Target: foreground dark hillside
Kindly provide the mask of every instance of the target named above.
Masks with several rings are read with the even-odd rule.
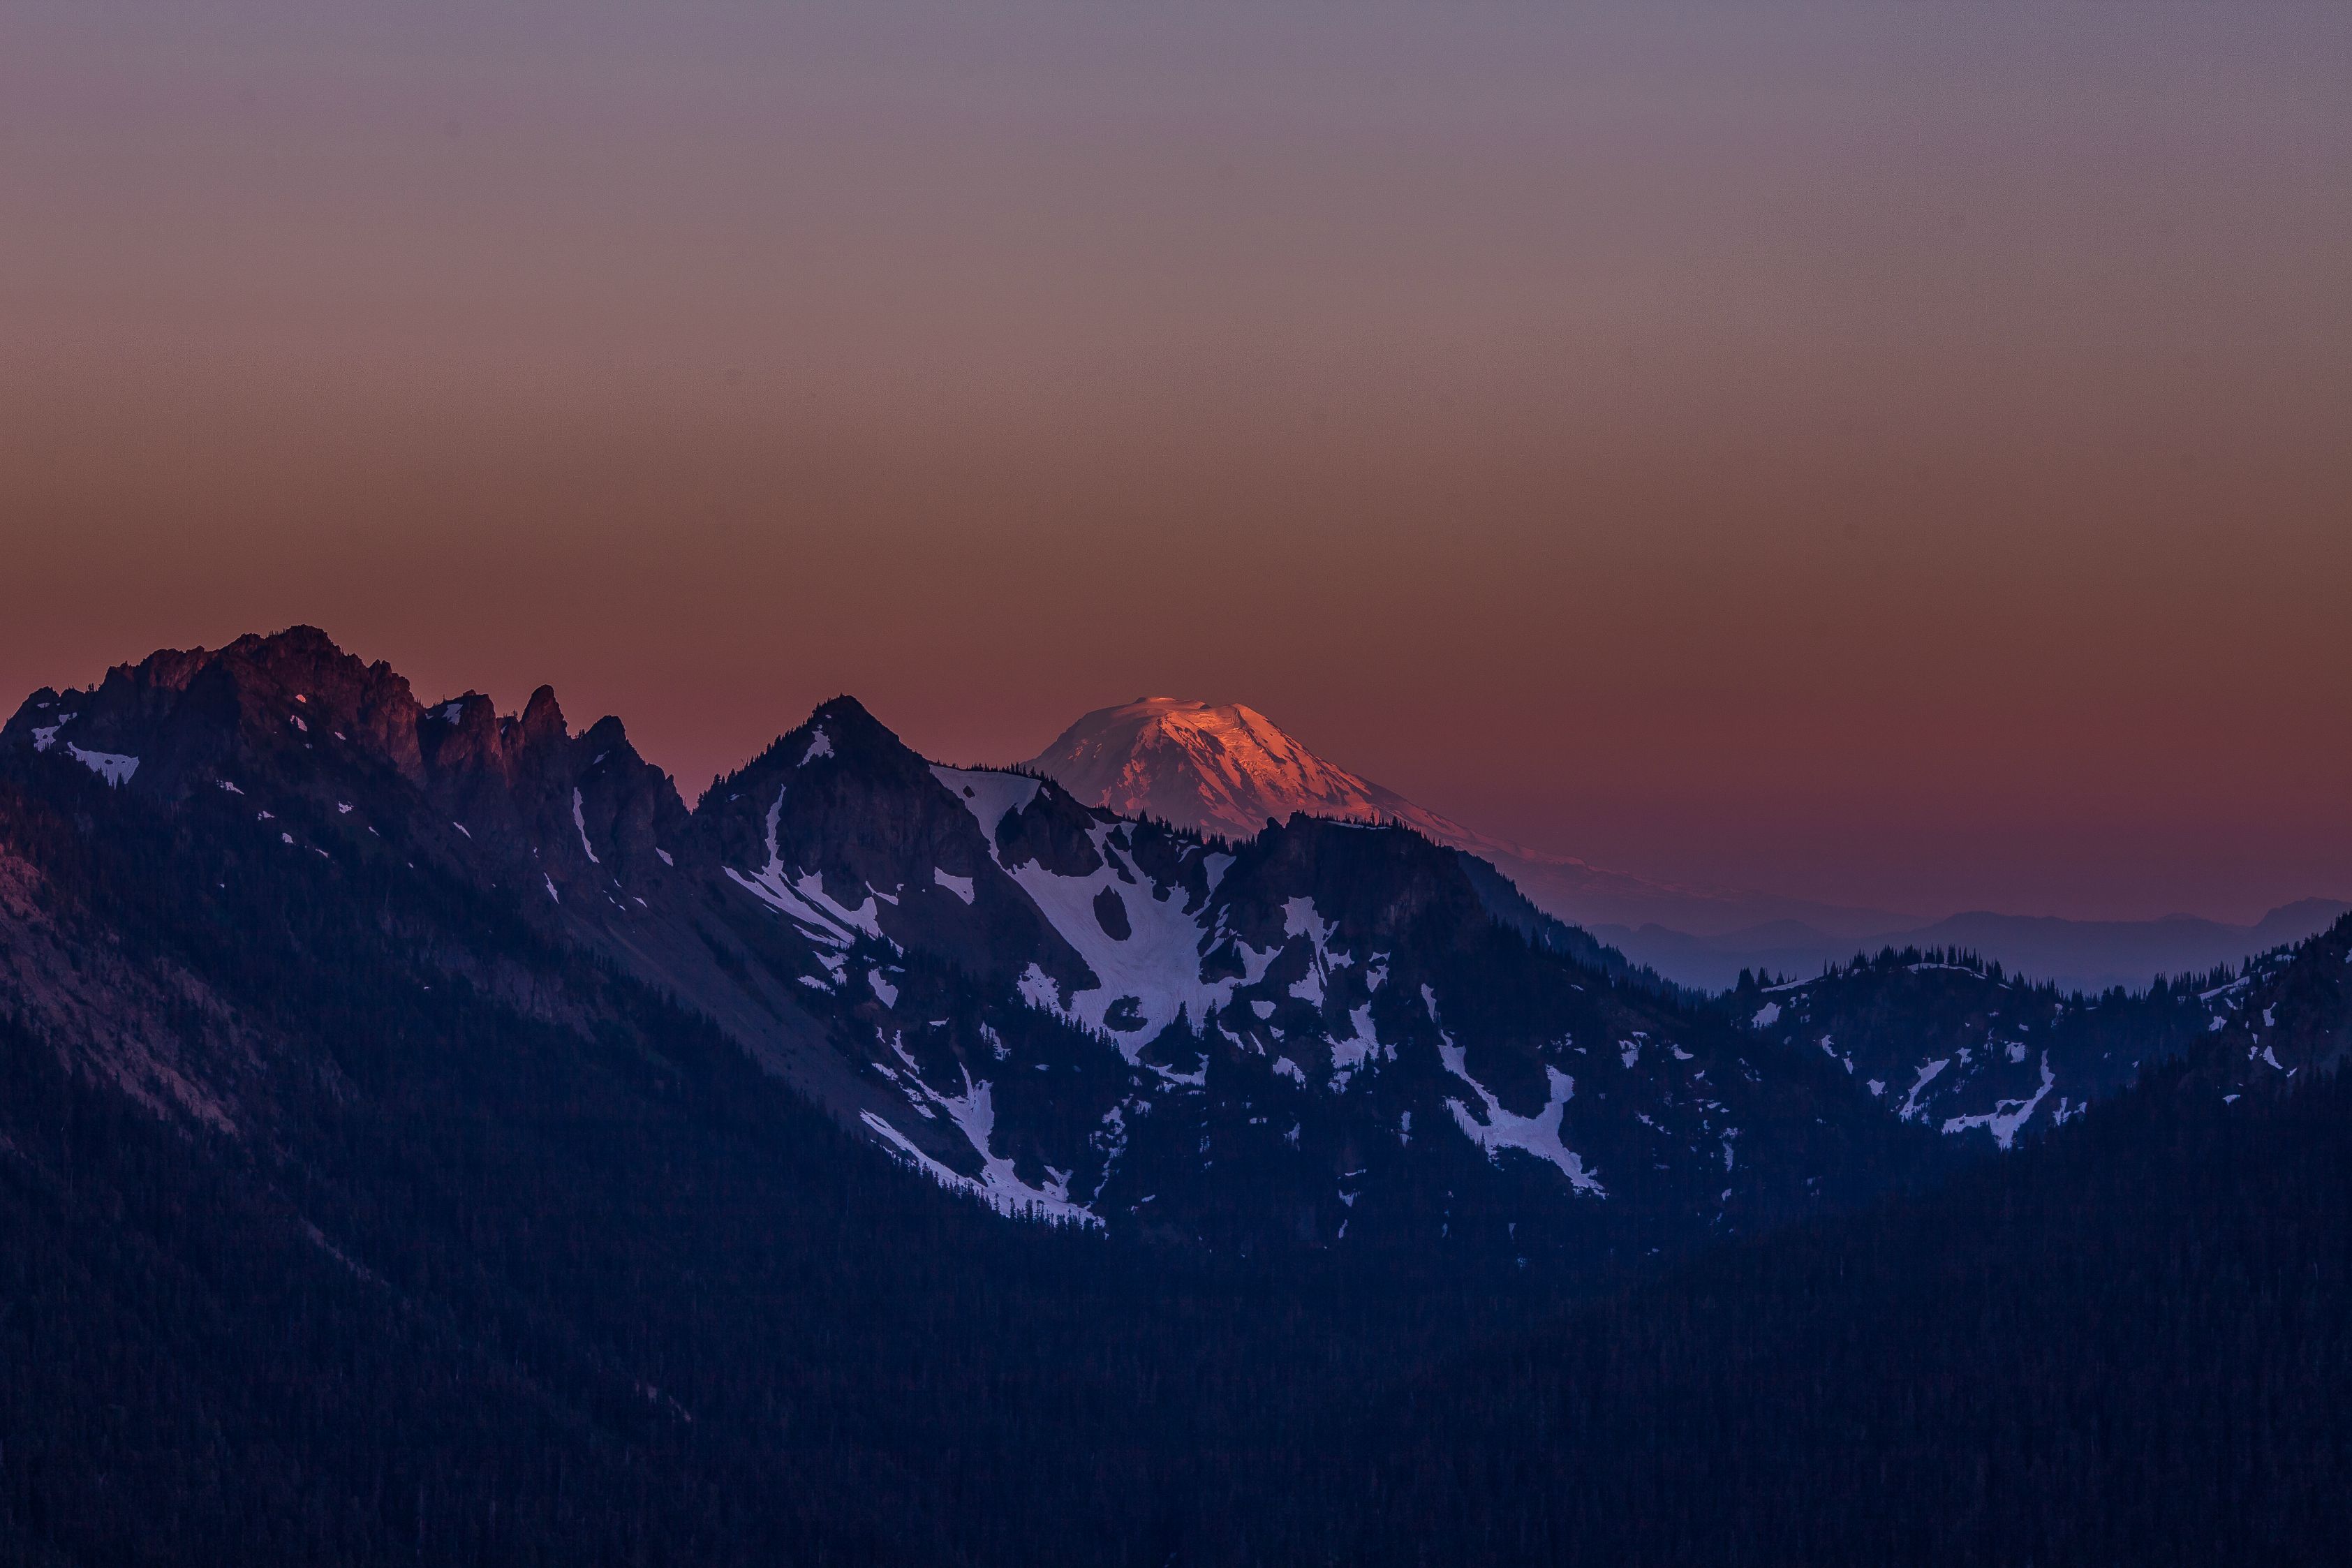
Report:
[[[1242,1503],[1321,1404],[1539,1310],[1561,1282],[1439,1252],[1370,1273],[1306,1253],[1244,1260],[1013,1224],[873,1154],[712,1028],[531,929],[465,885],[391,867],[257,852],[194,810],[156,815],[94,779],[58,796],[0,777],[13,920],[0,1003],[0,1538],[5,1560],[36,1563],[1147,1563],[1247,1535]],[[80,977],[112,999],[84,1037],[61,1037],[53,1003]]]
[[[2093,1564],[2334,1562],[2352,1529],[2352,1079],[2326,1068],[2301,1082],[2232,1088],[2240,1042],[2222,1036],[2199,1058],[2157,1069],[2132,1093],[2016,1156],[1979,1165],[1936,1194],[1724,1249],[1665,1278],[1412,1383],[1336,1468],[1343,1561],[1369,1563]],[[2295,1020],[2304,1035],[2341,1035],[2347,922],[2308,946],[2279,986],[2334,1016]]]
[[[2183,1066],[1937,1192],[1702,1257],[1639,1284],[1465,1245],[1224,1251],[1014,1224],[876,1155],[710,1024],[524,917],[530,900],[403,856],[303,853],[219,789],[160,813],[81,768],[35,756],[0,764],[0,1561],[19,1563],[1072,1563],[2299,1561],[2347,1527],[2352,1107],[2340,1079],[2350,925],[2234,986],[2232,1017]]]

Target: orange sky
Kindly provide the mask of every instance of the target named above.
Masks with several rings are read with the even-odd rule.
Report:
[[[2238,916],[2352,881],[2352,22],[2325,5],[1625,7],[1308,5],[678,6],[218,4],[167,16],[86,0],[11,6],[0,77],[0,689],[92,679],[110,660],[309,619],[438,693],[473,684],[510,703],[551,679],[577,721],[611,709],[689,788],[843,689],[937,756],[1024,756],[1085,709],[1151,692],[1250,701],[1334,759],[1482,828],[1640,871],[1907,910]]]

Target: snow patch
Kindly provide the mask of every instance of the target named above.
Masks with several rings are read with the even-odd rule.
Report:
[[[1347,1039],[1334,1039],[1331,1044],[1334,1070],[1349,1070],[1379,1056],[1381,1047],[1372,1025],[1370,1005],[1367,1004],[1353,1009],[1349,1016],[1352,1035]]]
[[[1118,825],[1097,823],[1088,829],[1101,864],[1084,877],[1059,876],[1034,860],[1006,871],[1091,970],[1097,983],[1049,1005],[1047,1010],[1097,1033],[1116,1034],[1123,1058],[1137,1066],[1144,1046],[1182,1014],[1204,1021],[1229,1004],[1238,984],[1256,983],[1273,956],[1235,942],[1246,972],[1239,981],[1230,976],[1213,982],[1202,979],[1203,932],[1176,897],[1124,898],[1130,930],[1125,941],[1111,937],[1094,910],[1099,893],[1122,887],[1108,840]],[[1012,782],[1034,795],[1039,783],[1019,776],[934,769],[952,779]],[[1132,1003],[1137,1029],[1112,1031],[1108,1016],[1123,1002]],[[998,798],[983,802],[980,794],[967,799],[984,823],[1013,792],[998,789]]]
[[[2011,1149],[2015,1135],[2030,1120],[2055,1082],[2046,1050],[2041,1059],[2041,1085],[2031,1100],[1997,1101],[1995,1110],[1984,1114],[1947,1119],[1940,1130],[1946,1136],[1979,1127],[1988,1128],[2000,1150]]]
[[[1922,1066],[1904,1104],[1897,1113],[1899,1120],[1909,1121],[1922,1109],[1917,1105],[1918,1095],[1949,1065],[1949,1058],[1942,1058],[1927,1063]]]
[[[1458,1128],[1496,1162],[1503,1148],[1516,1148],[1553,1164],[1566,1175],[1575,1190],[1605,1198],[1606,1193],[1595,1175],[1586,1171],[1580,1157],[1561,1142],[1560,1131],[1565,1107],[1574,1091],[1573,1079],[1553,1067],[1545,1067],[1549,1093],[1545,1108],[1534,1117],[1519,1117],[1504,1110],[1492,1094],[1465,1072],[1466,1051],[1454,1043],[1450,1036],[1441,1034],[1440,1055],[1448,1072],[1467,1085],[1478,1095],[1486,1113],[1483,1124],[1461,1100],[1449,1098],[1447,1102]]]
[[[869,888],[867,899],[855,910],[844,907],[824,892],[821,876],[804,872],[796,879],[787,878],[778,846],[778,826],[785,792],[781,787],[766,816],[765,837],[768,862],[756,875],[747,876],[734,868],[726,868],[726,874],[752,895],[792,920],[814,942],[838,949],[848,949],[858,931],[880,938],[877,903]]]
[[[572,815],[584,852],[591,862],[597,864],[601,863],[591,844],[584,822],[584,808],[583,792],[576,786],[572,792]]]
[[[1017,984],[1018,991],[1024,1002],[1033,1008],[1052,1012],[1059,1012],[1059,997],[1056,986],[1037,963],[1032,962],[1025,969]]]
[[[984,1166],[979,1178],[963,1177],[925,1155],[886,1121],[872,1111],[863,1112],[861,1120],[946,1187],[974,1194],[1002,1214],[1099,1226],[1102,1222],[1088,1208],[1069,1199],[1069,1173],[1047,1167],[1045,1185],[1034,1187],[1019,1179],[1013,1160],[993,1154],[990,1147],[993,1124],[992,1090],[987,1080],[975,1084],[963,1069],[963,1093],[946,1097],[919,1081],[922,1093],[949,1116],[982,1159]]]
[[[1781,1014],[1781,1008],[1778,1003],[1767,1003],[1756,1012],[1751,1021],[1751,1026],[1759,1029],[1768,1027],[1777,1022]]]
[[[1043,786],[1039,780],[1024,775],[987,770],[965,770],[936,765],[930,769],[936,778],[966,805],[992,847],[997,828],[1005,816],[1026,809]]]
[[[953,875],[943,868],[934,868],[934,884],[950,891],[969,906],[975,902],[974,878]]]
[[[70,756],[102,779],[111,787],[119,787],[130,782],[140,766],[141,759],[136,756],[101,752],[84,749],[71,742],[64,742],[64,748]]]

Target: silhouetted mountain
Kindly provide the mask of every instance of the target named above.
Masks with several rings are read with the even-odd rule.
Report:
[[[2273,910],[2252,926],[2236,926],[2184,916],[2137,921],[2087,921],[1969,911],[1927,925],[1861,933],[1832,934],[1798,921],[1781,921],[1705,939],[1654,925],[1635,929],[1604,924],[1593,929],[1596,937],[1685,984],[1712,991],[1728,987],[1742,969],[1801,975],[1883,947],[1969,950],[2064,990],[2095,994],[2116,986],[2144,990],[2156,976],[2202,972],[2303,940],[2325,928],[2352,906],[2339,900],[2305,899]]]
[[[609,719],[575,736],[548,690],[509,717],[476,695],[421,705],[398,677],[303,630],[117,668],[93,691],[37,694],[0,732],[0,1562],[1235,1563],[1385,1561],[2216,1561],[2310,1557],[2346,1529],[2344,1215],[2352,925],[2200,984],[2086,1001],[2018,984],[1967,955],[1894,953],[1800,984],[1696,1003],[1535,910],[1492,867],[1413,831],[1293,816],[1237,844],[1087,807],[1044,779],[928,763],[850,699],[833,700],[689,809]]]
[[[37,694],[5,731],[55,778],[97,773],[148,809],[187,819],[194,805],[237,845],[464,884],[545,940],[583,951],[716,1022],[754,1058],[884,1150],[1000,1208],[1246,1247],[1276,1241],[1405,1247],[1467,1237],[1500,1255],[1642,1256],[1853,1199],[1934,1158],[1933,1142],[1889,1122],[1848,1078],[1811,1053],[1773,1051],[1533,908],[1495,870],[1410,828],[1293,816],[1237,845],[1088,806],[1035,775],[932,765],[847,697],[831,701],[688,809],[610,718],[575,737],[548,688],[504,719],[478,693],[421,705],[399,678],[305,629],[115,668],[93,692]],[[438,959],[455,973],[488,974],[480,956],[452,947]]]

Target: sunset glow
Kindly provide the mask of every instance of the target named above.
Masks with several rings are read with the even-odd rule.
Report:
[[[1335,762],[1486,833],[1630,870],[1909,910],[2251,917],[2286,899],[2352,889],[2352,700],[2344,585],[2352,580],[2352,20],[2323,6],[1630,8],[1605,17],[1536,7],[712,7],[220,5],[158,11],[82,1],[13,6],[0,61],[0,515],[8,521],[0,685],[87,683],[112,661],[305,621],[447,693],[478,685],[512,708],[544,679],[577,715],[614,710],[688,794],[843,690],[934,757],[998,763],[1033,754],[1076,714],[1153,690],[1258,708]]]

